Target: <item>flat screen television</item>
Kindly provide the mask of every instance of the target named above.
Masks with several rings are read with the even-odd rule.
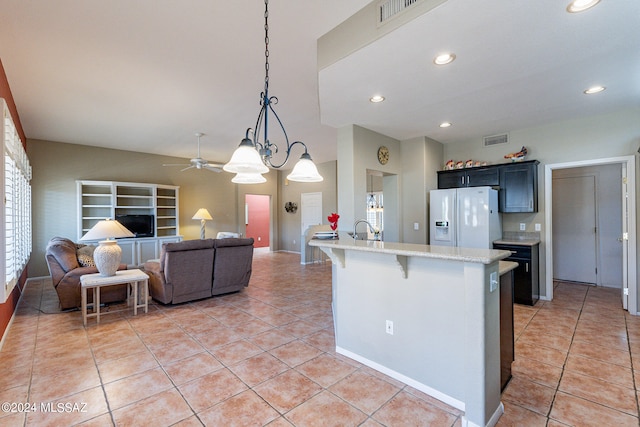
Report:
[[[154,215],[141,215],[116,215],[116,220],[133,233],[137,237],[154,237]]]

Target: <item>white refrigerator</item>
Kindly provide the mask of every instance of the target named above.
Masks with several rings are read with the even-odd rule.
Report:
[[[491,249],[493,241],[502,238],[501,220],[498,211],[498,192],[490,187],[469,187],[465,188],[434,190],[430,192],[430,245],[436,245]]]

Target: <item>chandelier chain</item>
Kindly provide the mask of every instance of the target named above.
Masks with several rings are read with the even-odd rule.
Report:
[[[265,22],[264,26],[265,34],[265,40],[264,38],[265,44],[265,96],[268,92],[269,74],[269,37],[268,33],[269,29],[268,20],[269,13],[268,8],[268,0],[265,0],[265,10],[264,14]]]

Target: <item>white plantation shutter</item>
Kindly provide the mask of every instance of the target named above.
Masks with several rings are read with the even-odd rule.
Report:
[[[5,101],[2,98],[3,124],[3,144],[4,162],[2,162],[3,194],[4,208],[2,212],[4,226],[1,233],[4,241],[1,272],[4,277],[4,285],[0,290],[0,303],[5,302],[16,284],[29,259],[32,247],[31,206],[31,168],[25,151],[20,140]]]

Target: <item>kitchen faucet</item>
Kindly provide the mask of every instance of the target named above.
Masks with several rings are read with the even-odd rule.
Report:
[[[376,240],[379,240],[379,232],[367,221],[363,219],[360,219],[355,221],[354,226],[353,233],[353,237],[356,241],[357,239],[356,228],[359,223],[364,223],[368,225],[369,229],[374,235]]]

